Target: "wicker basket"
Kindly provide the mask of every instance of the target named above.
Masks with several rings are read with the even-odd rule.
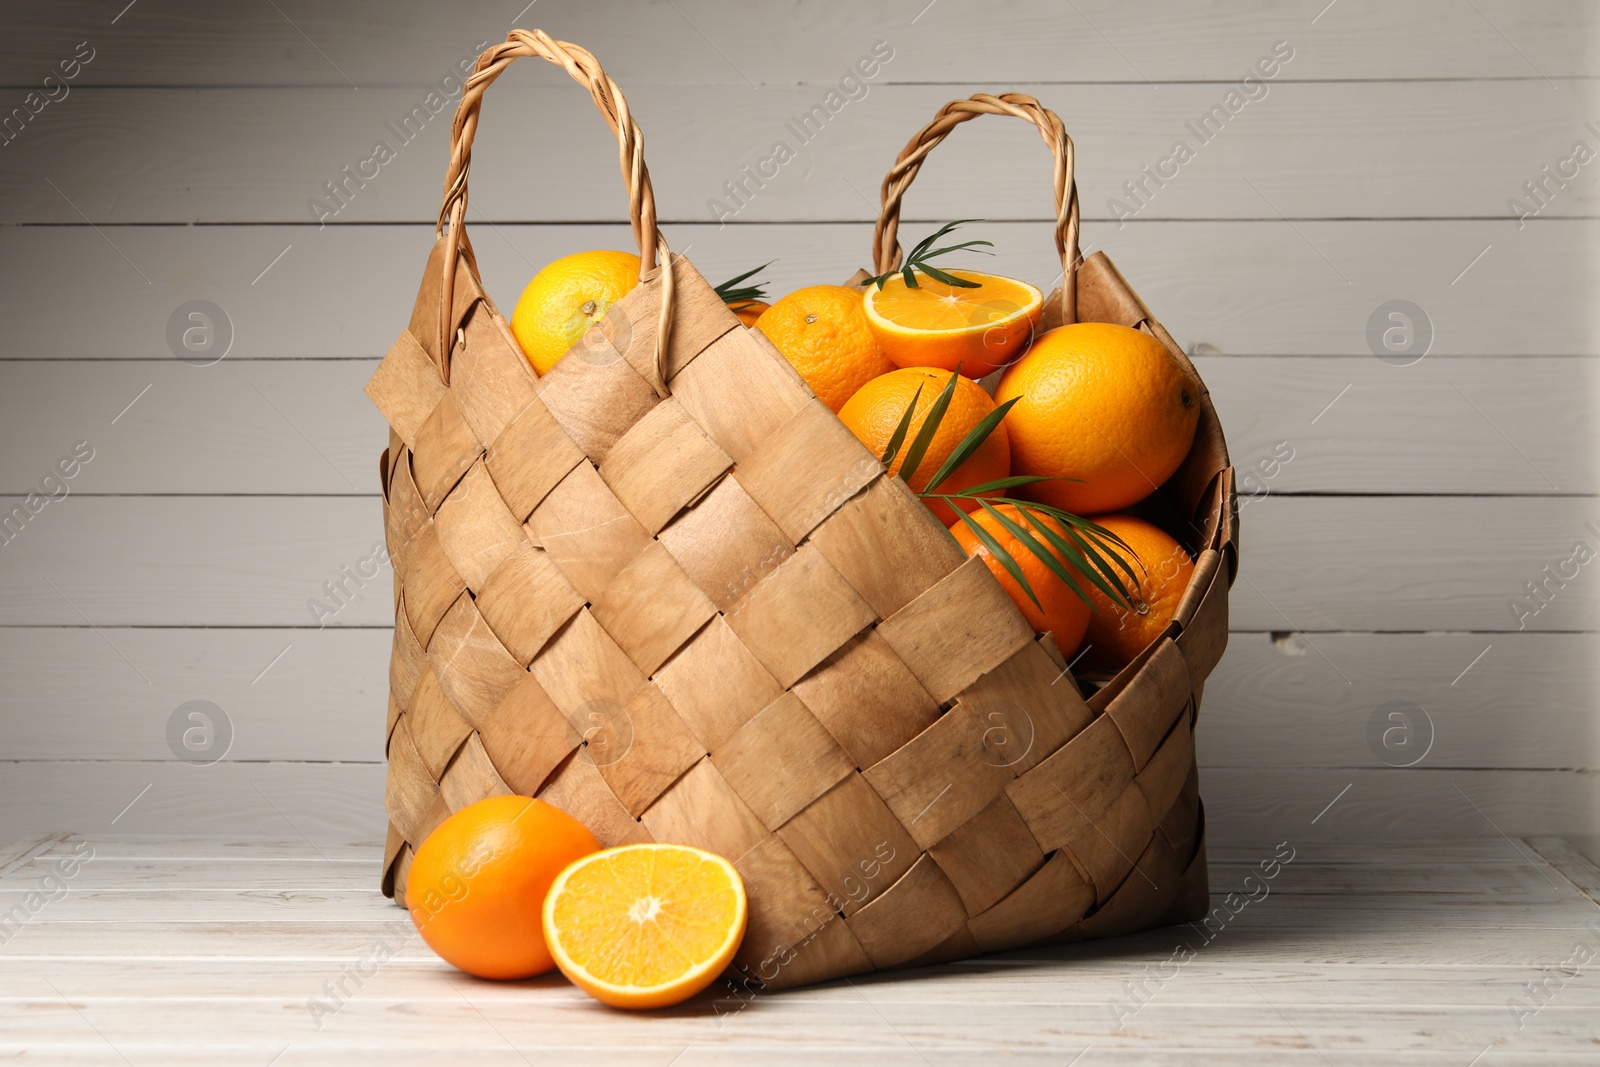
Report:
[[[1085,701],[1049,636],[1037,637],[980,560],[969,560],[923,506],[865,450],[762,336],[744,328],[685,257],[671,255],[659,234],[641,137],[621,93],[586,50],[520,29],[482,55],[458,106],[439,230],[411,320],[366,389],[392,427],[380,470],[397,595],[387,739],[389,836],[382,888],[402,901],[412,850],[450,812],[490,794],[538,795],[581,818],[605,845],[650,839],[695,844],[733,859],[748,885],[751,918],[734,976],[770,989],[1033,944],[1102,936],[1199,916],[1207,909],[1206,869],[1192,730],[1203,682],[1227,641],[1227,591],[1237,556],[1232,472],[1209,398],[1190,457],[1158,494],[1170,531],[1199,553],[1191,584],[1166,635]],[[484,89],[520,55],[558,62],[586,86],[617,136],[642,268],[640,284],[549,375],[536,380],[480,281],[464,226],[471,145]],[[1107,320],[1151,331],[1191,373],[1187,360],[1101,253],[1079,264],[1071,145],[1057,117],[1024,95],[956,101],[910,143],[887,180],[876,248],[879,271],[895,264],[899,199],[927,151],[956,124],[981,113],[1014,114],[1037,124],[1054,155],[1064,287],[1049,300],[1050,321]]]

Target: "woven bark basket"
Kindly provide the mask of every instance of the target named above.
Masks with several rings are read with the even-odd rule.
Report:
[[[659,234],[642,140],[621,93],[586,50],[520,29],[482,55],[459,103],[439,230],[411,320],[366,387],[392,429],[380,467],[396,606],[387,733],[389,833],[382,888],[402,902],[413,849],[452,811],[495,793],[539,796],[579,817],[604,845],[653,840],[697,845],[732,859],[749,888],[750,925],[730,977],[770,989],[1029,945],[1103,936],[1200,916],[1207,908],[1206,866],[1192,731],[1203,682],[1227,641],[1227,591],[1237,557],[1232,474],[1215,414],[1202,389],[1200,429],[1186,463],[1157,494],[1169,530],[1199,554],[1191,584],[1166,635],[1086,700],[1049,636],[1036,636],[980,559],[968,560],[927,509],[858,442],[761,335],[745,329],[686,258],[670,254]],[[642,267],[640,284],[545,377],[536,379],[482,285],[464,226],[471,145],[484,89],[520,55],[558,62],[587,87],[617,138]],[[1017,114],[1037,124],[1054,153],[1064,288],[1050,297],[1051,321],[1110,320],[1152,332],[1191,374],[1188,361],[1102,254],[1078,263],[1071,146],[1056,117],[1025,96],[956,101],[910,143],[886,182],[876,265],[893,265],[899,198],[928,150],[955,124],[982,112]]]

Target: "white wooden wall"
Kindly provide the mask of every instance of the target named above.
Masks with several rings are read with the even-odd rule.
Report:
[[[590,47],[624,88],[643,128],[666,235],[715,281],[771,258],[777,291],[844,277],[866,262],[879,180],[904,140],[950,97],[1018,87],[1059,111],[1077,141],[1087,247],[1106,250],[1201,366],[1242,472],[1288,441],[1294,456],[1246,507],[1229,651],[1206,689],[1198,748],[1212,839],[1240,844],[1310,835],[1361,840],[1600,832],[1600,736],[1596,713],[1600,566],[1585,566],[1521,627],[1509,603],[1583,541],[1600,552],[1595,299],[1600,160],[1583,166],[1521,223],[1507,203],[1585,144],[1600,153],[1598,9],[1578,0],[1223,0],[1186,4],[1098,0],[542,3],[517,20]],[[460,60],[510,27],[516,3],[280,0],[276,5],[70,0],[0,14],[0,115],[88,42],[94,58],[0,150],[0,494],[18,499],[81,440],[95,456],[0,553],[0,839],[40,830],[381,836],[388,576],[319,629],[306,602],[382,537],[375,468],[385,429],[360,387],[406,320],[433,231],[451,112],[435,118],[323,228],[307,202],[372,148]],[[583,92],[552,67],[522,64],[488,95],[473,173],[472,224],[487,284],[505,308],[544,261],[586,247],[629,247],[614,146]],[[935,154],[906,203],[909,233],[973,215],[999,247],[994,268],[1048,285],[1054,276],[1048,158],[1023,124],[988,120],[964,126]],[[1133,218],[1119,222],[1108,199],[1157,160],[1278,41],[1294,56]],[[176,762],[166,740],[169,715],[192,698],[219,704],[236,733],[227,760],[203,768]],[[197,298],[223,307],[235,334],[226,360],[201,368],[174,359],[165,332],[174,308]],[[1366,325],[1377,306],[1398,298],[1424,308],[1435,338],[1421,362],[1396,367],[1373,356]],[[1419,704],[1433,722],[1433,745],[1417,766],[1395,770],[1368,744],[1368,719],[1391,700]],[[881,40],[894,56],[809,144],[786,129]],[[783,139],[798,156],[723,225],[707,203]]]

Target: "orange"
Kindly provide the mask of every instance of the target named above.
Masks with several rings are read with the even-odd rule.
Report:
[[[1018,582],[963,521],[950,529],[967,556],[980,556],[1036,632],[1050,632],[1063,655],[1070,658],[1079,646],[1090,624],[1091,608],[1031,550],[985,510],[971,516],[1015,561],[1038,600],[1037,605]],[[1068,566],[1072,566],[1036,528],[1014,503],[996,504],[996,510],[1033,536],[1035,540]],[[1055,518],[1034,513],[1033,517],[1065,538],[1065,526]],[[1087,590],[1092,588],[1087,579],[1079,579],[1080,586]]]
[[[956,370],[971,378],[980,378],[1016,359],[1032,338],[1042,311],[1043,296],[1037,288],[1018,280],[966,270],[944,272],[980,284],[976,289],[952,286],[923,274],[918,276],[918,288],[908,287],[901,275],[888,279],[881,291],[874,283],[866,288],[864,304],[867,317],[887,356],[900,367],[927,366]]]
[[[1123,509],[1148,495],[1175,472],[1190,448],[1199,416],[1199,385],[1155,337],[1116,324],[1080,323],[1059,327],[1038,337],[1027,354],[1003,375],[996,393],[997,402],[1022,397],[1006,418],[1011,434],[1013,475],[1040,475],[1056,479],[1023,487],[1016,495],[1050,504],[1079,515]]]
[[[504,794],[475,802],[445,819],[416,850],[404,892],[414,922],[423,939],[440,957],[459,969],[483,978],[512,979],[541,974],[555,966],[540,924],[540,907],[551,884],[567,864],[600,848],[596,839],[578,820],[542,800]]]
[[[825,404],[836,413],[857,390],[873,379],[896,368],[885,356],[863,313],[861,292],[844,286],[820,285],[800,289],[779,299],[759,317],[755,326],[772,342]]]
[[[612,304],[636,286],[641,262],[636,254],[621,251],[601,250],[581,252],[554,260],[537,273],[520,296],[510,322],[512,332],[538,376],[547,374],[589,328],[601,321]]]
[[[840,418],[877,458],[883,455],[908,406],[916,395],[916,411],[889,472],[898,475],[910,448],[935,401],[950,379],[951,372],[929,368],[896,369],[865,384],[838,412]],[[928,448],[909,481],[912,490],[920,492],[974,426],[995,409],[995,402],[975,381],[959,376],[951,401]],[[996,426],[984,443],[935,490],[939,493],[955,493],[983,483],[1005,478],[1011,469],[1007,425],[1009,417]],[[937,517],[947,525],[957,520],[949,501],[924,500]],[[974,511],[980,506],[976,500],[957,501],[963,511]],[[1001,496],[1004,492],[998,491],[984,495]]]
[[[544,934],[562,974],[596,999],[619,1008],[657,1008],[679,1003],[704,989],[728,966],[740,944],[747,924],[748,904],[744,884],[733,866],[720,856],[684,845],[650,843],[615,847],[579,859],[560,873],[543,904]]]
[[[728,305],[742,324],[748,328],[754,327],[761,316],[771,305],[764,301],[752,299]]]
[[[1119,671],[1165,631],[1188,585],[1194,566],[1187,552],[1170,536],[1146,521],[1124,514],[1096,515],[1092,520],[1123,539],[1137,559],[1128,559],[1128,553],[1114,546],[1106,546],[1104,553],[1115,553],[1125,559],[1138,577],[1138,589],[1125,580],[1134,611],[1115,604],[1103,592],[1082,581],[1096,611],[1088,622],[1085,666]]]

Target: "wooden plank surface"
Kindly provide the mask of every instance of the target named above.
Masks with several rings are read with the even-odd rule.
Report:
[[[1330,989],[1328,971],[1315,963],[1197,960],[1184,971],[1211,984],[1257,982],[1266,991],[1278,986],[1290,1006],[1311,1001],[1355,1012],[1401,1003],[1443,1011],[1505,1012],[1507,987],[1536,978],[1541,967],[1503,964],[1495,971],[1498,981],[1486,982],[1482,968],[1345,963],[1337,974],[1347,980]],[[250,973],[228,958],[194,958],[174,962],[160,958],[55,957],[49,960],[20,960],[0,971],[0,997],[37,996],[41,970],[77,997],[108,997],[120,994],[142,976],[154,976],[164,996],[220,999],[244,996],[302,998],[317,988],[366,945],[357,945],[327,956],[292,959],[260,957],[250,960]],[[927,972],[910,981],[854,980],[891,1002],[944,1003],[954,1010],[1015,1002],[1034,1003],[1048,999],[1062,1005],[1094,1007],[1104,1011],[1105,988],[1126,979],[1131,943],[1080,946],[1072,961],[1073,983],[1064,987],[1057,975],[1020,954],[958,964],[968,982],[942,981]],[[369,982],[368,993],[391,1001],[439,997],[442,969],[430,959],[428,967],[397,959]],[[1140,947],[1164,960],[1179,936],[1174,932],[1140,935]],[[1575,1008],[1592,1008],[1593,990],[1580,981],[1569,987]],[[550,995],[548,988],[523,989],[523,994]]]
[[[1579,540],[1595,548],[1600,537],[1584,524],[1600,519],[1587,497],[1304,497],[1272,495],[1251,504],[1242,523],[1242,571],[1230,594],[1230,623],[1235,629],[1323,631],[1593,631],[1600,613],[1587,566],[1569,561]],[[338,607],[323,587],[371,555],[382,536],[378,497],[123,497],[72,496],[46,506],[7,544],[0,579],[0,625],[105,626],[316,626],[310,600]],[[328,626],[390,626],[393,606],[374,578],[363,595],[325,619]],[[1524,583],[1543,580],[1546,565],[1574,576],[1562,586],[1550,584],[1544,602],[1531,598]],[[1515,597],[1540,608],[1521,615],[1510,607]],[[1360,664],[1334,664],[1347,675]]]
[[[152,762],[55,760],[5,763],[6,804],[0,811],[0,840],[63,832],[77,826],[97,841],[129,834],[202,835],[211,837],[292,836],[306,840],[378,840],[385,829],[383,764],[345,761],[235,762],[227,760],[205,767],[183,764],[170,757]],[[374,885],[380,874],[375,867],[368,873]]]
[[[1595,640],[1590,634],[1372,634],[1328,633],[1305,637],[1237,632],[1230,635],[1228,649],[1206,686],[1196,738],[1197,757],[1202,768],[1365,766],[1410,764],[1435,768],[1499,766],[1600,768],[1600,730],[1595,713],[1600,671],[1593,655]],[[1398,726],[1386,748],[1383,732]],[[1349,684],[1334,670],[1335,663],[1350,679]],[[1409,717],[1390,720],[1392,710]],[[1375,718],[1381,726],[1368,736]]]
[[[1475,0],[1478,9],[1446,0],[1426,0],[1400,5],[1377,0],[1343,0],[1332,10],[1285,0],[1244,5],[1215,0],[1175,8],[1155,1],[1082,0],[1067,8],[1042,0],[1013,0],[987,5],[981,21],[922,1],[866,5],[830,0],[797,8],[777,0],[743,3],[734,19],[714,0],[677,0],[672,4],[604,0],[573,7],[534,8],[518,16],[518,24],[591,46],[622,84],[681,83],[747,87],[835,79],[878,37],[895,41],[895,79],[937,82],[969,77],[1004,84],[1036,82],[1234,80],[1275,40],[1288,39],[1305,48],[1297,78],[1376,78],[1539,79],[1598,73],[1594,54],[1583,46],[1597,22],[1592,8],[1576,0]],[[75,0],[45,9],[18,7],[7,12],[0,56],[0,84],[30,86],[87,34],[101,50],[79,77],[84,85],[308,85],[374,87],[433,83],[479,40],[502,38],[517,7],[474,0],[443,7],[412,3],[385,6],[379,19],[365,3],[322,5],[302,0],[234,11],[224,20],[190,8],[147,3],[117,18],[120,7]],[[1449,47],[1417,48],[1417,41],[1448,37]]]
[[[1306,768],[1222,767],[1201,769],[1208,841],[1264,849],[1303,828],[1329,840],[1403,846],[1426,840],[1501,839],[1499,831],[1515,835],[1550,833],[1584,834],[1600,797],[1600,778],[1592,769],[1416,768],[1397,772],[1372,760],[1362,767]],[[123,834],[282,835],[302,832],[315,839],[373,838],[384,829],[382,764],[351,761],[222,762],[198,768],[169,759],[148,762],[51,760],[5,763],[7,803],[0,811],[0,839],[77,826],[90,827],[100,838]]]
[[[310,885],[247,886],[156,893],[146,884],[95,890],[74,883],[72,909],[48,913],[6,944],[10,955],[40,955],[46,941],[52,951],[67,944],[93,954],[97,928],[79,928],[77,939],[48,923],[113,924],[126,928],[167,926],[174,935],[166,950],[179,955],[188,948],[181,939],[185,928],[203,931],[221,924],[237,925],[243,938],[250,930],[286,923],[325,925],[334,936],[349,936],[341,927],[374,919],[372,863],[357,872],[344,871],[354,886],[326,886],[327,873]],[[1434,936],[1481,916],[1486,904],[1497,907],[1499,928],[1537,932],[1569,930],[1595,918],[1594,903],[1564,891],[1558,900],[1523,902],[1502,891],[1483,888],[1474,893],[1439,893],[1432,889],[1392,889],[1394,896],[1369,891],[1361,895],[1335,880],[1324,896],[1285,896],[1273,907],[1270,921],[1283,930],[1304,929],[1318,921],[1342,918],[1346,933],[1368,933],[1373,925],[1389,925],[1372,914],[1380,907],[1405,913],[1417,936]],[[0,888],[0,914],[24,904],[45,870],[19,871],[25,880],[12,889]],[[427,958],[426,946],[415,942],[409,946],[418,958]],[[390,918],[403,919],[397,908]]]
[[[319,863],[359,864],[369,862],[373,851],[383,846],[382,836],[322,837],[313,845],[303,837],[281,829],[277,831],[231,836],[209,835],[192,839],[158,834],[120,833],[112,837],[96,835],[95,852],[98,859],[112,860],[125,869],[134,864],[170,865],[187,863],[192,871],[203,871],[208,879],[216,878],[226,864],[245,864],[257,870],[309,863],[312,852]],[[83,836],[67,832],[31,840],[40,852],[29,854],[28,863],[65,840],[70,849]],[[208,881],[206,885],[221,886],[225,883]],[[169,888],[190,882],[167,883]]]
[[[1600,147],[1600,136],[1584,128],[1600,103],[1596,82],[1566,80],[1558,93],[1546,82],[1291,82],[1300,53],[1235,114],[1220,106],[1229,88],[1219,84],[1028,87],[1063,117],[1077,146],[1077,178],[1085,219],[1517,218],[1507,200],[1520,198],[1539,219],[1593,217],[1600,206],[1600,169],[1572,164],[1543,207],[1521,187],[1571,155],[1576,140]],[[425,95],[418,87],[352,91],[342,86],[320,89],[82,89],[58,115],[48,110],[9,146],[0,181],[0,220],[81,225],[80,210],[97,224],[254,222],[311,223],[431,222],[437,215],[452,109],[400,126]],[[655,190],[663,221],[757,223],[853,220],[870,224],[877,214],[879,184],[902,144],[948,100],[992,88],[987,80],[935,85],[875,85],[896,73],[897,59],[825,125],[798,122],[831,86],[810,84],[728,89],[724,107],[706,107],[703,85],[652,87],[633,95],[634,114],[647,135]],[[521,74],[497,84],[487,101],[473,159],[472,202],[497,223],[607,220],[624,203],[611,133],[572,86]],[[1020,122],[966,124],[933,154],[906,200],[906,219],[921,222],[971,216],[980,203],[986,219],[1052,219],[1051,164],[1034,131]],[[1484,124],[1482,115],[1503,110],[1524,121]],[[364,165],[381,141],[394,158]],[[975,174],[968,159],[1004,162]],[[1429,130],[1429,151],[1416,151],[1419,129]],[[337,199],[324,183],[344,186]]]
[[[1226,354],[1372,356],[1366,324],[1381,303],[1406,298],[1423,308],[1434,328],[1430,356],[1600,355],[1586,307],[1596,221],[1539,219],[1519,232],[1514,221],[1136,221],[1084,225],[1084,249],[1106,251],[1185,348],[1204,343]],[[9,325],[0,353],[4,358],[174,358],[166,339],[167,321],[187,299],[207,299],[224,308],[234,328],[232,356],[280,359],[382,357],[408,320],[433,235],[432,226],[282,226],[110,227],[101,232],[81,227],[0,227],[0,311]],[[870,255],[871,226],[855,224],[691,225],[668,226],[665,234],[714,282],[776,258],[767,275],[777,293],[850,276]],[[477,213],[494,209],[475,198],[470,224],[486,286],[506,309],[543,262],[587,248],[631,247],[626,225],[490,226]],[[997,254],[987,267],[1049,287],[1061,269],[1047,228],[1039,223],[986,223]],[[94,315],[83,315],[85,293],[93,295]],[[907,234],[922,237],[931,227],[909,226]],[[1217,269],[1219,249],[1226,249],[1227,270]]]
[[[1386,849],[1329,842],[1310,829],[1292,834],[1292,857],[1267,884],[1268,892],[1208,935],[1186,924],[1107,941],[985,957],[916,971],[882,974],[739,1001],[717,987],[673,1010],[628,1016],[600,1008],[557,976],[505,984],[468,980],[432,956],[401,913],[371,890],[351,890],[315,844],[296,838],[263,838],[253,854],[229,839],[144,839],[95,845],[92,833],[26,844],[38,856],[0,876],[0,902],[30,890],[55,859],[94,850],[62,893],[13,929],[0,957],[0,1050],[25,1062],[265,1063],[362,1062],[380,1052],[390,1062],[533,1055],[580,1063],[732,1062],[735,1057],[785,1063],[821,1057],[848,1063],[1070,1062],[1074,1056],[1116,1063],[1235,1063],[1257,1054],[1279,1063],[1346,1060],[1462,1063],[1487,1053],[1514,1062],[1577,1063],[1590,1054],[1600,992],[1571,960],[1600,943],[1600,905],[1578,891],[1594,869],[1554,841],[1494,841]],[[1276,849],[1214,849],[1210,884],[1219,909],[1263,857]],[[300,868],[306,884],[287,890],[277,878],[287,866]],[[340,857],[357,858],[350,845],[328,844]],[[1553,993],[1528,1002],[1537,984]],[[121,889],[105,882],[126,871]],[[262,879],[254,891],[240,874]]]
[[[1202,773],[1202,795],[1207,817],[1207,834],[1226,844],[1266,847],[1301,828],[1345,841],[1365,841],[1377,846],[1427,840],[1486,839],[1545,832],[1583,834],[1600,800],[1600,777],[1593,771],[1429,768],[1426,763],[1403,771],[1369,766],[1353,768],[1228,768]]]
[[[391,631],[383,629],[103,628],[99,633],[87,627],[73,630],[23,629],[5,631],[0,644],[0,674],[9,680],[10,694],[0,698],[0,753],[10,760],[48,760],[68,751],[80,759],[170,760],[167,723],[182,703],[200,698],[216,704],[228,718],[233,734],[230,760],[381,761],[383,754]],[[31,713],[21,694],[47,694],[54,714]],[[389,579],[387,571],[370,598],[387,601]],[[138,667],[137,673],[119,658],[112,645]]]
[[[1245,496],[1309,493],[1577,494],[1600,490],[1599,453],[1600,367],[1594,359],[1427,359],[1406,368],[1363,359],[1210,356],[1196,359],[1222,420]],[[0,494],[26,493],[79,440],[89,441],[96,455],[68,485],[72,493],[205,494],[344,494],[371,490],[375,456],[387,445],[387,427],[361,388],[378,363],[375,359],[312,361],[227,360],[200,368],[168,359],[113,362],[60,360],[18,363],[4,368],[10,388],[0,394]],[[148,385],[148,391],[112,425],[110,420]]]
[[[1593,707],[1600,680],[1591,635],[1560,633],[1312,634],[1310,641],[1257,631],[1232,633],[1226,654],[1207,682],[1196,741],[1198,757],[1208,775],[1247,768],[1377,767],[1418,758],[1429,768],[1600,768],[1600,736]],[[0,751],[12,760],[49,760],[67,751],[84,760],[167,760],[167,722],[182,703],[199,698],[213,702],[227,715],[234,736],[228,759],[381,761],[390,633],[383,629],[101,628],[7,630],[0,646],[0,673],[10,686],[0,701]],[[1375,716],[1384,730],[1400,724],[1389,749],[1367,734]],[[120,660],[107,639],[151,681],[146,685]],[[53,714],[29,713],[47,696]],[[1388,710],[1403,710],[1411,719],[1390,721]],[[1352,682],[1341,679],[1328,661],[1340,665]]]
[[[1302,630],[1467,630],[1497,632],[1523,629],[1593,631],[1600,620],[1600,598],[1582,583],[1583,568],[1574,563],[1575,579],[1561,587],[1551,583],[1547,602],[1527,596],[1526,582],[1544,580],[1543,566],[1559,567],[1573,555],[1576,542],[1600,540],[1586,524],[1600,519],[1591,498],[1345,497],[1267,498],[1252,505],[1242,523],[1241,557],[1247,561],[1230,595],[1230,620],[1240,628]],[[1537,614],[1519,615],[1510,604],[1520,597],[1539,607]]]
[[[1528,839],[1529,846],[1548,862],[1560,868],[1564,875],[1584,897],[1600,905],[1600,864],[1565,838],[1542,836]]]
[[[322,893],[329,897],[372,894],[370,887],[348,888],[345,877],[381,862],[381,843],[264,835],[251,842],[207,836],[180,839],[161,835],[85,836],[66,833],[26,842],[28,857],[0,873],[0,893],[26,893],[71,849],[92,857],[71,880],[73,895],[95,898],[74,906],[93,908],[77,918],[112,918],[101,910],[144,898],[163,901],[179,894],[202,894],[190,919],[224,919],[223,910],[270,907],[272,895],[281,891]],[[1271,893],[1329,906],[1370,904],[1370,898],[1383,896],[1406,908],[1419,903],[1456,907],[1496,897],[1516,906],[1564,909],[1585,904],[1580,891],[1588,887],[1590,864],[1558,838],[1537,838],[1519,863],[1500,862],[1517,858],[1516,845],[1503,843],[1499,851],[1482,842],[1471,846],[1476,862],[1462,869],[1457,864],[1463,854],[1460,842],[1441,845],[1417,843],[1377,864],[1358,845],[1321,840],[1306,855],[1293,848],[1295,859],[1272,883]],[[1258,871],[1256,850],[1220,844],[1208,849],[1211,877],[1218,886],[1231,885]],[[1566,871],[1566,879],[1549,877],[1551,865]]]
[[[1196,359],[1222,422],[1247,509],[1262,495],[1280,492],[1439,494],[1594,493],[1600,485],[1596,472],[1600,443],[1595,417],[1600,408],[1600,368],[1591,360],[1528,358],[1478,360],[1427,359],[1403,368],[1374,360],[1337,360],[1300,357],[1217,357]]]
[[[1301,820],[1347,839],[1417,840],[1431,835],[1493,836],[1495,826],[1527,833],[1562,824],[1576,832],[1597,803],[1593,637],[1581,634],[1319,634],[1311,638],[1355,683],[1346,685],[1316,651],[1264,633],[1233,633],[1228,652],[1209,682],[1196,741],[1212,841],[1273,842],[1284,828],[1283,809],[1301,812]],[[109,829],[272,827],[331,824],[361,833],[382,827],[381,719],[385,695],[388,634],[382,630],[106,629],[105,636],[152,680],[147,687],[132,674],[96,631],[12,631],[3,648],[3,673],[12,682],[0,717],[0,750],[8,757],[6,780],[26,796],[8,804],[0,834],[99,816]],[[209,699],[223,709],[233,730],[233,747],[224,763],[196,769],[172,764],[165,726],[180,704],[191,699]],[[1369,739],[1372,717],[1401,700],[1417,706],[1406,723],[1419,745],[1431,729],[1433,742],[1415,768],[1387,771],[1384,764],[1408,761]],[[49,693],[55,715],[27,714],[17,694]],[[147,785],[153,786],[113,827],[109,820]],[[1317,824],[1310,823],[1346,784],[1353,787]],[[328,800],[300,807],[300,793]],[[70,750],[79,762],[50,761]],[[274,885],[302,886],[298,874]]]

